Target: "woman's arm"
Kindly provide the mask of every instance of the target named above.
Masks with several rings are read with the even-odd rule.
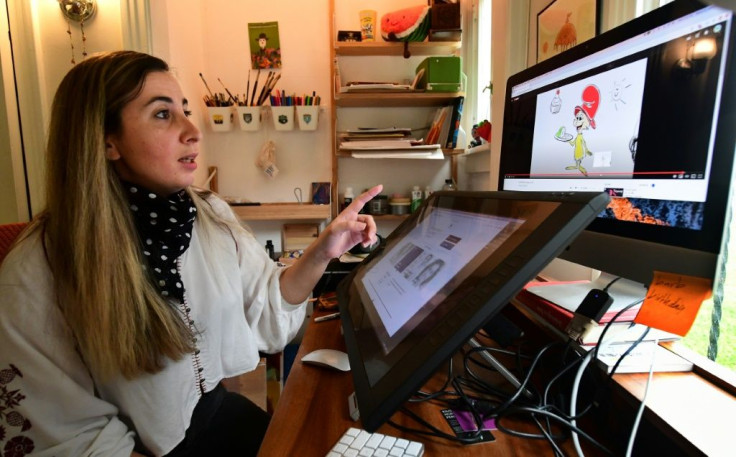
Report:
[[[331,259],[338,257],[360,242],[364,246],[368,246],[376,242],[376,227],[375,222],[371,216],[359,213],[363,206],[375,196],[381,192],[382,186],[378,185],[361,194],[331,222],[319,236],[304,252],[297,262],[283,272],[281,276],[280,285],[282,296],[289,303],[300,303],[307,299],[309,295],[321,277]]]

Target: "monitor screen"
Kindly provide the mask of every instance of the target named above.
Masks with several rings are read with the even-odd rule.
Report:
[[[730,11],[688,0],[678,0],[599,36],[509,78],[506,92],[499,176],[499,190],[528,191],[605,191],[612,197],[611,203],[560,257],[648,285],[654,270],[714,278],[729,202],[736,129],[736,77],[733,73],[734,41],[733,17]]]
[[[339,285],[338,296],[344,333],[363,429],[373,432],[411,395],[463,344],[467,341],[589,224],[609,202],[607,193],[546,193],[441,191],[433,194],[424,204],[385,239],[383,243]]]

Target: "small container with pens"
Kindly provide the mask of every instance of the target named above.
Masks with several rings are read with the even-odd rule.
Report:
[[[294,106],[288,105],[284,106],[271,106],[271,111],[275,130],[284,131],[289,131],[294,129]]]
[[[283,89],[281,92],[276,91],[275,95],[270,96],[271,109],[276,130],[293,130],[295,121],[301,130],[306,131],[312,131],[317,129],[319,114],[319,109],[320,97],[314,92],[310,95],[299,96],[295,95],[289,95],[288,97]]]
[[[211,128],[214,132],[223,132],[231,130],[233,121],[233,104],[237,101],[226,88],[227,96],[222,93],[212,93],[201,72],[200,76],[209,94],[204,97],[204,101],[207,108],[209,121]]]
[[[231,105],[225,106],[209,106],[207,107],[210,124],[213,131],[220,132],[230,131],[232,127],[232,118],[233,114]]]
[[[241,130],[248,131],[258,131],[261,126],[261,106],[237,106],[238,119]]]
[[[296,98],[296,115],[299,129],[303,131],[311,131],[316,130],[318,125],[320,97],[313,91],[312,95],[306,95]]]

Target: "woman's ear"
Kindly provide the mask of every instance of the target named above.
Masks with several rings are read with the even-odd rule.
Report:
[[[117,160],[121,158],[121,156],[117,148],[114,140],[113,140],[109,135],[105,137],[105,155],[107,160],[113,161]]]

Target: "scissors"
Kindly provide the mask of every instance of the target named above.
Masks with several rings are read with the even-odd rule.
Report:
[[[303,200],[302,196],[302,192],[301,188],[297,187],[295,187],[293,191],[297,201],[300,204],[302,204]]]

